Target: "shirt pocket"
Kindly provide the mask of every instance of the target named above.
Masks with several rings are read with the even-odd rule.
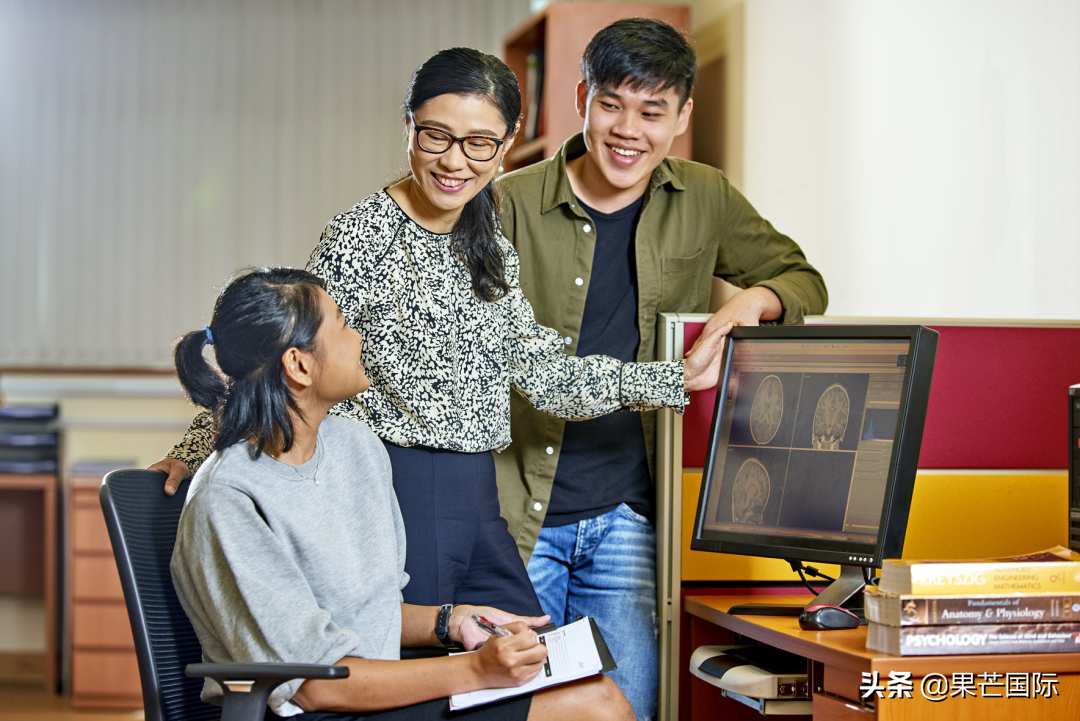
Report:
[[[703,248],[691,256],[679,257],[665,256],[661,258],[661,303],[660,312],[691,312],[697,310],[699,303],[699,292],[702,277],[711,272],[712,263],[705,263],[707,249]]]

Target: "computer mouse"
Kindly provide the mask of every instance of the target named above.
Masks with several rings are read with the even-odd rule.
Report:
[[[812,604],[807,606],[799,617],[800,628],[807,630],[833,630],[857,628],[861,622],[859,616],[846,609],[834,605],[824,604]]]

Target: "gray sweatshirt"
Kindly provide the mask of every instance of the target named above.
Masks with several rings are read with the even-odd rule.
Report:
[[[409,580],[404,570],[406,547],[404,528],[393,487],[389,459],[381,442],[363,423],[328,415],[319,428],[316,452],[310,461],[294,468],[266,456],[252,460],[252,446],[244,441],[212,455],[194,477],[179,525],[171,566],[174,587],[201,643],[205,660],[214,662],[279,662],[331,664],[346,656],[379,659],[399,659],[401,632],[401,590]],[[300,714],[300,708],[289,701],[303,681],[296,678],[275,690],[269,704],[278,715]],[[223,693],[217,683],[207,680],[202,695],[207,701]]]

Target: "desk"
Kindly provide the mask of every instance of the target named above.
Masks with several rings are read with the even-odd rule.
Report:
[[[689,624],[689,647],[683,656],[684,665],[697,645],[731,643],[731,634],[737,634],[808,658],[815,720],[880,719],[884,721],[954,719],[985,721],[1036,719],[1040,721],[1074,721],[1080,717],[1080,654],[1032,654],[900,657],[887,655],[865,649],[866,628],[822,632],[802,631],[795,617],[732,616],[725,612],[732,606],[743,603],[807,604],[811,596],[687,596],[682,600]],[[1030,678],[1031,672],[1058,673],[1058,695],[1050,698],[1023,698],[951,697],[939,702],[930,701],[920,693],[920,680],[929,674],[941,674],[950,680],[955,673],[973,673],[976,678],[982,673],[1025,674]],[[863,672],[877,672],[884,685],[892,672],[910,672],[914,682],[912,698],[881,698],[868,705],[859,702]],[[718,700],[719,690],[695,678],[689,678],[689,718],[694,720],[718,717],[718,706],[724,703],[723,718],[736,718],[727,712],[727,704],[738,705],[727,699]],[[996,690],[1005,696],[1004,687]],[[684,667],[680,674],[690,674]]]

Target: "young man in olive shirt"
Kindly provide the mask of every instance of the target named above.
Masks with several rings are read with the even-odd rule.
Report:
[[[707,308],[714,274],[743,289],[710,318],[706,332],[729,325],[755,325],[760,322],[801,323],[804,315],[824,312],[827,300],[824,282],[792,240],[774,230],[716,168],[666,157],[673,140],[687,128],[693,102],[689,97],[696,70],[695,53],[679,32],[659,21],[628,18],[599,31],[585,51],[576,101],[585,132],[568,140],[554,157],[505,176],[499,181],[504,195],[503,229],[521,257],[521,286],[541,324],[562,330],[568,354],[604,353],[630,362],[656,359],[656,321],[660,312],[704,312]],[[613,675],[641,720],[656,716],[658,679],[654,512],[655,413],[622,413],[571,424],[538,412],[515,394],[511,404],[513,444],[496,457],[501,508],[519,547],[545,612],[562,624],[581,614],[596,618],[620,666]]]

